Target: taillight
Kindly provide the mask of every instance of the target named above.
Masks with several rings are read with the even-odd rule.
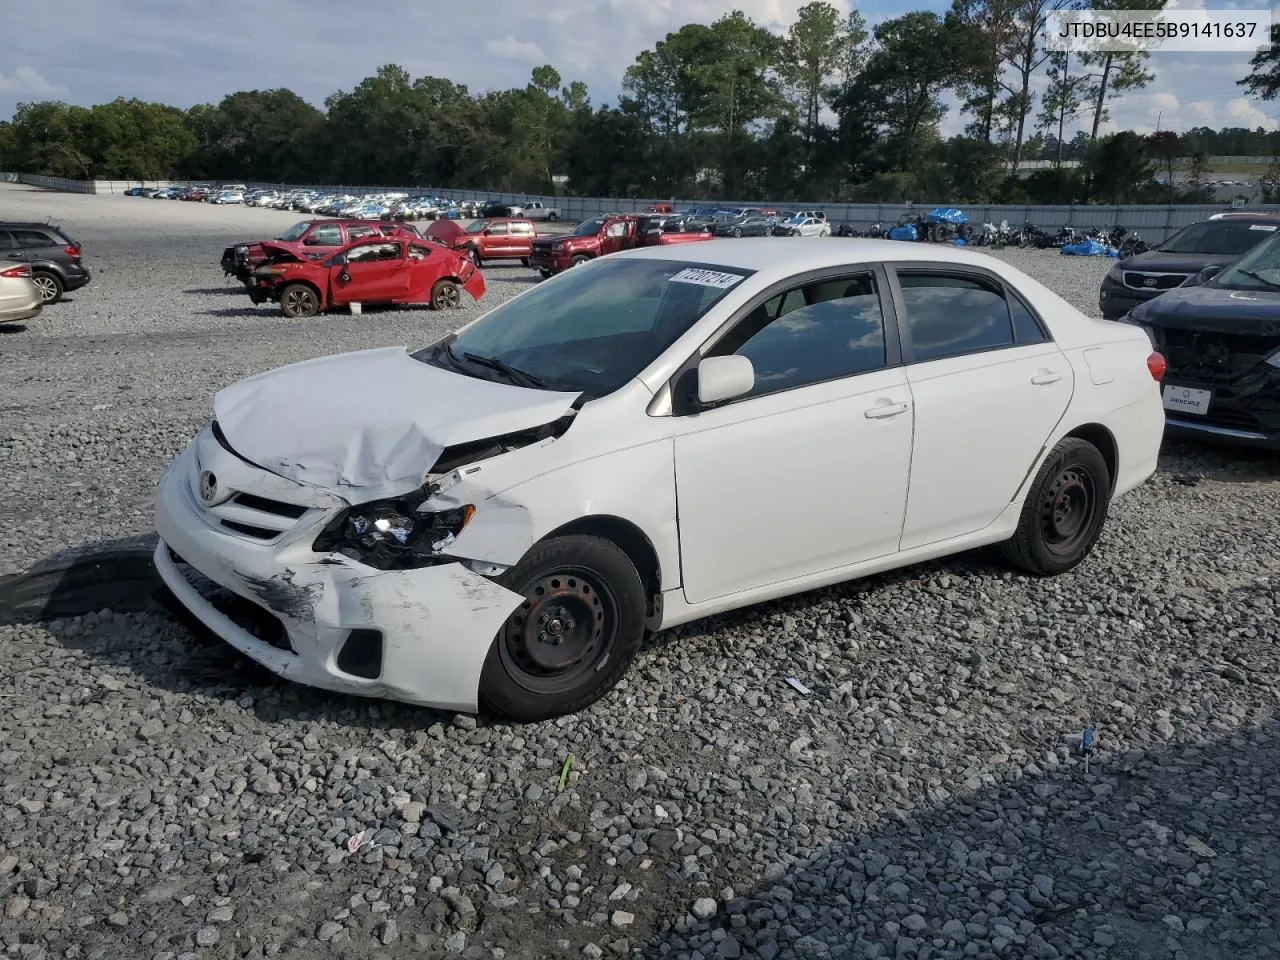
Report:
[[[1165,358],[1161,353],[1152,351],[1147,358],[1147,367],[1153,379],[1157,382],[1162,381],[1167,371],[1167,363]]]
[[[7,278],[29,278],[31,275],[31,268],[25,265],[13,267],[0,272],[0,277]]]
[[[81,247],[74,245],[66,246],[63,252],[70,257],[75,258],[79,258],[81,255]]]

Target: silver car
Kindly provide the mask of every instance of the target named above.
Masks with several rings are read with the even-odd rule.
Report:
[[[23,321],[35,317],[42,311],[43,303],[39,290],[32,279],[31,269],[29,265],[0,259],[0,323]]]

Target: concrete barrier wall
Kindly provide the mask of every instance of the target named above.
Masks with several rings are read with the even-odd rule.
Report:
[[[750,206],[786,210],[816,209],[824,212],[831,221],[847,221],[861,231],[876,223],[892,227],[904,214],[928,211],[936,206],[954,206],[948,202],[904,204],[849,204],[797,202],[783,203],[745,200],[706,201],[659,198],[560,197],[414,186],[360,186],[250,183],[249,187],[284,189],[302,188],[359,196],[388,192],[435,196],[458,201],[493,200],[510,203],[525,203],[536,200],[559,210],[561,220],[576,222],[607,212],[629,213],[644,212],[655,199],[674,203],[678,209],[689,207],[729,208]],[[1183,227],[1232,208],[1226,204],[1194,205],[1068,206],[1032,205],[960,205],[972,224],[1009,222],[1012,227],[1028,221],[1050,231],[1067,225],[1081,229],[1118,226],[1137,233],[1150,242],[1160,242]],[[133,186],[160,188],[192,181],[80,181],[20,174],[20,182],[49,189],[75,193],[120,194]],[[1280,204],[1250,204],[1247,209],[1280,213]]]

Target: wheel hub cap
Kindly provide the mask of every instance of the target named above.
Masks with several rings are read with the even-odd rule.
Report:
[[[601,597],[594,587],[582,577],[563,574],[551,574],[536,580],[526,592],[524,603],[508,623],[506,641],[508,651],[523,671],[536,676],[567,671],[588,659],[597,648],[604,634],[605,622]]]

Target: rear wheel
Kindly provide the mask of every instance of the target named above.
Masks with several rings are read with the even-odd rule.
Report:
[[[1079,438],[1066,438],[1053,449],[1030,488],[1014,536],[1000,547],[1007,562],[1035,575],[1048,576],[1063,573],[1075,567],[1088,556],[1099,538],[1109,508],[1111,479],[1105,459],[1095,446]]]
[[[282,291],[280,299],[281,311],[285,316],[296,319],[307,318],[315,315],[319,312],[320,304],[319,297],[312,288],[304,284],[291,284]]]
[[[550,222],[556,222],[559,218],[557,213],[552,212],[548,214],[547,219]]]
[[[645,591],[639,574],[628,556],[613,543],[600,537],[575,535],[555,538],[536,545],[523,560],[499,578],[497,582],[525,598],[494,638],[481,673],[480,697],[490,709],[517,720],[536,721],[579,711],[600,698],[618,682],[639,650],[645,627]]]
[[[461,303],[461,295],[459,286],[452,280],[444,279],[436,282],[432,289],[431,296],[431,306],[437,310],[457,309]]]
[[[47,272],[33,272],[32,280],[40,294],[42,303],[46,305],[56,303],[62,298],[64,291],[64,285],[59,277],[55,274]]]

